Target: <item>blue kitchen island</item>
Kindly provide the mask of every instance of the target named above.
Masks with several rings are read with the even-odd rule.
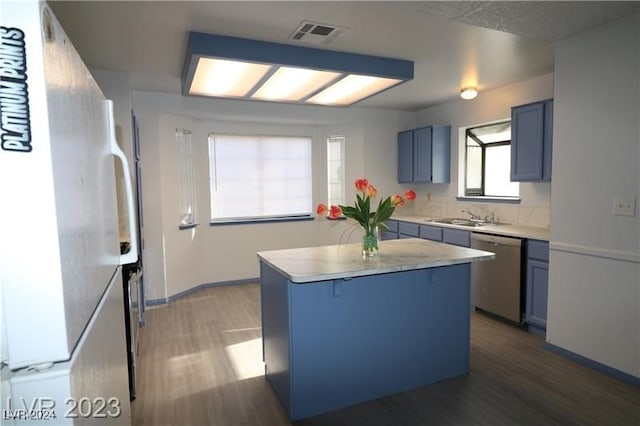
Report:
[[[291,420],[297,420],[468,373],[469,366],[470,312],[470,262],[493,258],[493,253],[419,239],[381,241],[379,257],[369,260],[362,260],[360,244],[350,244],[258,252],[260,262],[263,351],[266,378],[281,402]]]

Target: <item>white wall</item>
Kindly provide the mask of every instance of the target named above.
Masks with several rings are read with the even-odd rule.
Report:
[[[484,92],[480,86],[480,93],[476,99],[470,101],[458,100],[426,109],[418,113],[417,120],[418,125],[443,124],[451,125],[452,140],[451,153],[451,184],[423,184],[418,188],[421,193],[431,193],[432,203],[423,207],[424,212],[445,215],[459,214],[460,208],[470,208],[485,212],[495,212],[500,220],[512,223],[536,226],[549,226],[550,183],[520,183],[520,195],[521,201],[520,205],[506,204],[483,204],[464,202],[455,202],[455,198],[460,194],[459,188],[464,178],[464,170],[459,167],[459,155],[463,152],[464,134],[460,129],[475,125],[509,119],[511,115],[511,107],[554,97],[553,73],[535,78]]]
[[[209,187],[207,135],[213,131],[308,135],[313,138],[313,204],[326,201],[326,136],[337,133],[346,135],[348,200],[355,196],[350,183],[356,178],[364,176],[376,183],[382,195],[404,189],[395,183],[396,163],[396,132],[414,126],[415,113],[356,108],[332,108],[193,98],[161,93],[133,92],[133,105],[140,127],[145,243],[145,276],[149,299],[163,299],[190,289],[201,284],[251,279],[259,276],[256,252],[262,250],[309,246],[354,241],[360,233],[344,220],[336,222],[317,219],[313,221],[209,226]],[[195,160],[197,216],[198,227],[190,230],[178,230],[178,173],[176,157],[175,131],[177,127],[191,129]]]
[[[555,65],[554,140],[553,163],[550,272],[547,339],[550,343],[640,378],[640,221],[638,217],[613,216],[612,212],[614,195],[638,199],[640,191],[640,15],[636,15],[556,43]]]

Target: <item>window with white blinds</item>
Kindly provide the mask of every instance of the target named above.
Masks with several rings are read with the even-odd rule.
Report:
[[[345,205],[345,140],[344,136],[338,135],[327,137],[327,163],[328,185],[328,205]]]
[[[209,134],[209,145],[211,208],[211,222],[229,222],[313,218],[312,199],[312,142],[310,137]]]

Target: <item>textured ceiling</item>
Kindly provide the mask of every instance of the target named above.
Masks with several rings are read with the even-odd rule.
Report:
[[[520,2],[504,1],[462,1],[458,2],[415,2],[416,10],[436,15],[447,20],[501,31],[536,39],[554,41],[595,27],[640,10],[639,1],[524,1]]]
[[[553,72],[553,41],[577,33],[640,10],[640,1],[626,2],[499,2],[303,1],[212,1],[113,1],[54,1],[51,5],[74,45],[90,68],[128,72],[132,90],[180,93],[180,80],[186,49],[188,34],[190,30],[283,43],[295,43],[287,38],[301,22],[307,20],[343,27],[346,31],[325,48],[333,50],[408,59],[415,62],[415,79],[361,102],[359,106],[405,110],[417,110],[456,99],[462,87],[476,85],[481,93],[490,89]]]

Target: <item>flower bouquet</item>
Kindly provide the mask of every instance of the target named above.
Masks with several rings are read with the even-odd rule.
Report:
[[[337,219],[342,215],[355,220],[363,227],[365,234],[363,238],[362,252],[363,258],[371,258],[377,256],[378,252],[378,232],[380,228],[388,229],[385,221],[390,218],[396,207],[404,205],[406,201],[411,201],[416,198],[416,194],[414,190],[410,189],[404,192],[404,197],[397,194],[380,200],[376,209],[371,212],[371,200],[377,197],[378,193],[377,189],[365,179],[356,179],[355,184],[357,192],[354,206],[333,205],[329,208],[324,204],[319,204],[316,211],[320,215],[326,216],[331,219]]]

